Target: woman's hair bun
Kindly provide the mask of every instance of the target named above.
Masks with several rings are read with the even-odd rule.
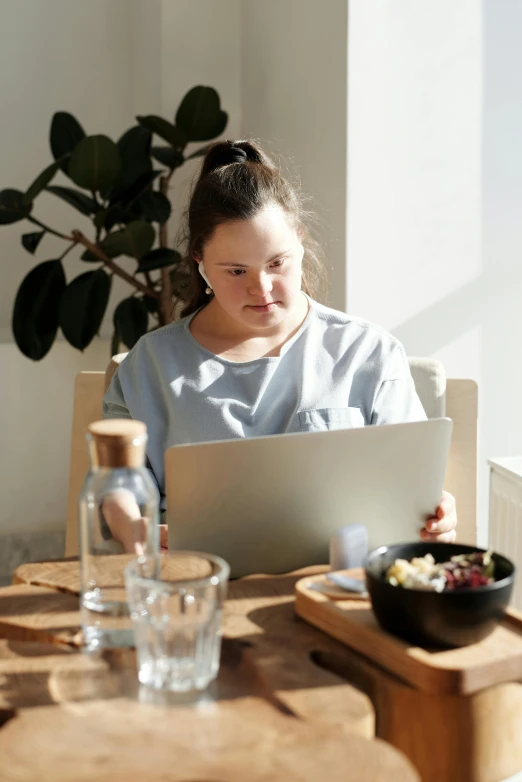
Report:
[[[239,162],[244,162],[248,157],[246,151],[240,147],[232,146],[228,148],[228,158],[230,163]]]
[[[249,141],[232,141],[228,140],[215,143],[208,149],[202,165],[201,173],[201,177],[205,176],[219,168],[234,163],[252,162],[259,163],[264,162],[261,152]]]

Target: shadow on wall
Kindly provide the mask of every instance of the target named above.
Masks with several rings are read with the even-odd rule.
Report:
[[[487,457],[520,452],[522,445],[522,406],[520,402],[522,379],[522,264],[507,269],[499,264],[496,268],[487,269],[472,281],[454,291],[417,315],[395,327],[393,332],[406,346],[410,355],[432,355],[474,328],[481,329],[481,346],[480,369],[481,386],[479,390],[481,429],[488,452]],[[505,425],[507,419],[510,423],[509,432]],[[498,426],[500,419],[504,426]]]
[[[500,263],[488,268],[472,281],[455,290],[444,298],[393,329],[394,335],[405,344],[410,355],[432,355],[449,345],[474,328],[480,328],[479,437],[478,476],[479,487],[478,506],[478,528],[479,544],[486,545],[489,495],[489,471],[487,460],[491,457],[520,455],[522,448],[522,264],[516,265],[511,258],[511,267],[506,269],[507,263]]]

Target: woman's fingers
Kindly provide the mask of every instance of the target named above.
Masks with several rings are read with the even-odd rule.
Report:
[[[438,519],[442,519],[445,517],[454,515],[456,519],[456,504],[454,496],[449,493],[450,492],[443,491],[441,500],[435,514]]]
[[[121,542],[125,553],[133,553],[140,556],[144,553],[144,544],[146,539],[148,519],[141,517],[138,519],[118,519],[117,523],[111,525],[111,531],[115,540]]]
[[[424,529],[421,532],[421,537],[423,541],[431,542],[435,542],[450,543],[456,541],[456,531],[452,530],[448,532],[437,534],[431,533]]]
[[[426,541],[451,542],[456,539],[455,529],[457,525],[457,519],[455,499],[450,493],[443,491],[442,497],[434,516],[426,521],[425,528],[421,534],[421,538]]]
[[[457,522],[456,514],[451,514],[453,515],[443,517],[442,519],[436,517],[428,520],[425,526],[427,531],[435,534],[446,533],[455,529]]]

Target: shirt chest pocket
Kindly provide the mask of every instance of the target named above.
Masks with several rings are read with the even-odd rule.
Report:
[[[307,410],[302,411],[298,413],[298,417],[301,431],[309,432],[314,431],[322,431],[360,427],[365,425],[364,417],[360,409],[355,407],[349,407],[347,408],[330,408]]]

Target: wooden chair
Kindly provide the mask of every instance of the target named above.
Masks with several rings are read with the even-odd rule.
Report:
[[[410,367],[419,396],[429,417],[448,416],[453,420],[453,434],[444,487],[456,497],[459,520],[458,533],[459,542],[476,544],[477,462],[477,436],[478,390],[475,381],[464,379],[446,379],[442,364],[434,359],[409,358]],[[117,367],[127,354],[119,354],[112,359],[105,372],[82,372],[77,375],[74,388],[74,400],[65,556],[78,555],[77,499],[85,476],[89,468],[89,462],[85,436],[89,423],[102,417],[102,398]]]

